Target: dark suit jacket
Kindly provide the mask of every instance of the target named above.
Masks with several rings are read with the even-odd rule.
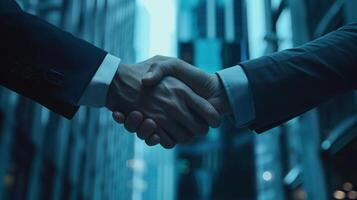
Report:
[[[265,131],[309,110],[324,101],[339,94],[353,90],[357,88],[357,23],[353,23],[345,26],[338,30],[316,40],[299,47],[283,51],[267,56],[243,63],[242,64],[244,70],[248,78],[253,95],[256,115],[256,119],[251,128],[259,132]]]
[[[68,118],[72,118],[78,108],[77,103],[85,89],[89,83],[106,55],[104,51],[59,29],[35,16],[26,13],[21,10],[14,0],[0,0],[0,84],[4,86],[36,101],[48,108]]]

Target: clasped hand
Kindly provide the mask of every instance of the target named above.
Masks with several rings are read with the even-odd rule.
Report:
[[[229,112],[228,102],[217,74],[210,75],[179,59],[160,56],[156,56],[141,63],[130,65],[121,64],[111,85],[108,94],[106,107],[113,111],[113,118],[119,123],[124,123],[125,128],[131,132],[136,132],[138,137],[146,142],[150,146],[160,143],[164,148],[172,148],[178,143],[186,143],[191,141],[195,137],[207,134],[209,126],[214,127],[219,126],[221,115]]]

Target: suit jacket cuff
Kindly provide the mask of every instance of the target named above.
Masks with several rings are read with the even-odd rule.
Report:
[[[85,90],[78,103],[78,105],[83,105],[93,107],[104,107],[106,103],[106,99],[109,88],[110,85],[115,75],[121,61],[120,59],[112,55],[108,54],[107,54],[105,58],[97,71],[93,77],[90,83]]]
[[[246,74],[240,66],[234,66],[236,67],[231,67],[217,72],[217,73],[221,80],[223,84],[234,116],[235,126],[238,128],[242,128],[250,125],[254,121],[255,117],[255,113],[254,104],[251,91],[250,89],[248,80]]]

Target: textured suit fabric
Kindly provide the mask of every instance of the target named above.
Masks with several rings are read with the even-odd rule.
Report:
[[[26,13],[21,10],[14,0],[1,0],[0,7],[0,84],[18,93],[34,100],[53,111],[58,113],[68,118],[72,117],[78,109],[77,103],[85,89],[91,80],[107,53],[100,49],[63,31],[52,25],[37,17]]]
[[[353,90],[357,88],[357,23],[353,23],[340,28],[340,29],[299,47],[283,51],[267,56],[246,62],[241,64],[248,78],[254,101],[254,105],[256,118],[250,128],[259,132],[267,130],[291,119],[296,116],[301,114],[316,106],[322,102],[339,94]]]

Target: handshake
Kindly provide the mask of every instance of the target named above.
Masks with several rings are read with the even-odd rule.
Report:
[[[121,64],[110,86],[107,98],[106,107],[113,112],[113,117],[118,123],[122,123],[129,132],[136,132],[140,139],[145,140],[146,144],[150,146],[160,144],[165,148],[172,148],[178,143],[186,143],[191,141],[194,137],[206,135],[209,127],[219,127],[221,116],[230,112],[229,103],[222,84],[219,78],[216,74],[208,74],[185,62],[179,59],[161,56],[156,56],[141,63],[130,65]]]

